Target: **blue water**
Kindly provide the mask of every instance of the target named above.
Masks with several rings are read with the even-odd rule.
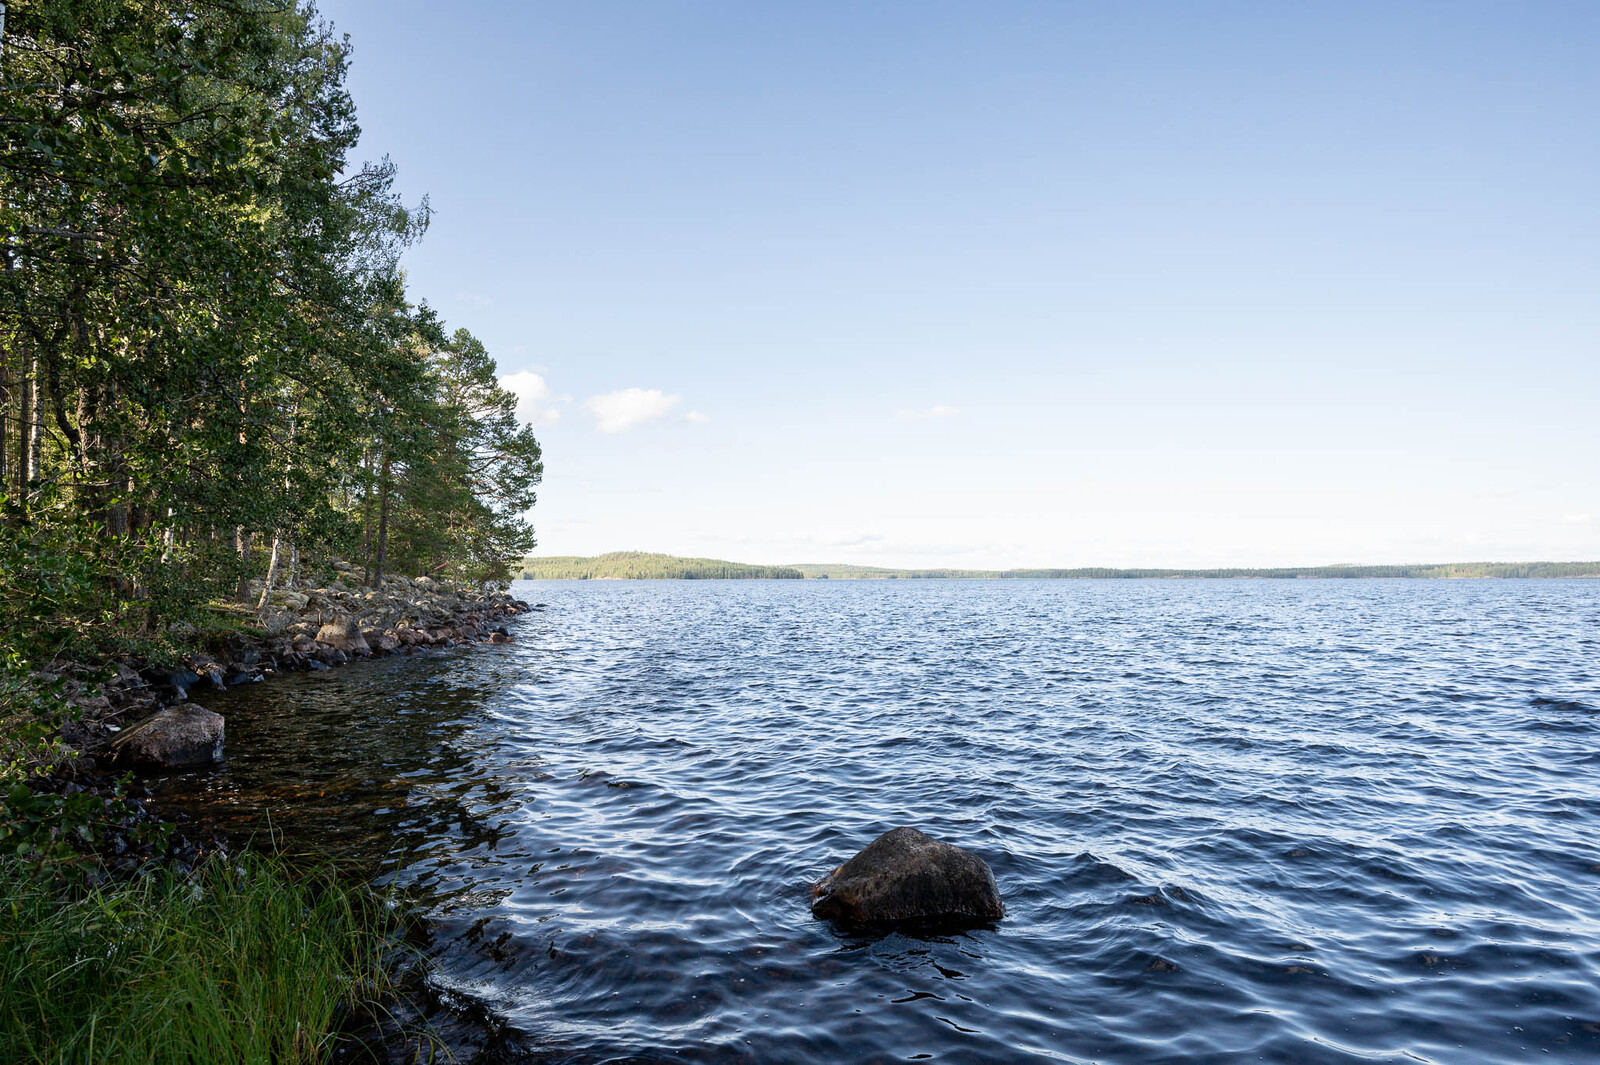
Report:
[[[532,582],[513,590],[543,607],[516,623],[517,642],[287,678],[205,701],[228,715],[230,765],[205,781],[206,796],[329,850],[366,854],[435,899],[439,979],[492,1005],[534,1061],[1578,1062],[1600,1060],[1600,581]],[[807,884],[886,829],[904,823],[977,852],[993,866],[1009,913],[996,927],[929,938],[849,935],[809,916]]]

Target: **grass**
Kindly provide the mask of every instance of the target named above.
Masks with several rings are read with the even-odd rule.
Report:
[[[0,859],[0,1060],[9,1063],[267,1063],[300,1065],[328,1060],[343,1016],[377,1000],[386,989],[394,941],[383,901],[364,889],[343,888],[330,872],[302,876],[280,859],[248,855],[236,858],[214,856],[186,877],[168,870],[101,887],[71,890],[9,858]]]

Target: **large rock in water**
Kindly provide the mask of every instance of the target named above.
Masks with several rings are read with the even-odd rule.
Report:
[[[812,912],[818,918],[856,923],[905,922],[983,922],[1001,919],[1005,912],[992,871],[982,859],[953,845],[938,841],[913,828],[901,826],[882,835],[850,860],[817,882],[812,891]]]
[[[208,765],[221,759],[225,730],[223,717],[191,702],[164,709],[125,731],[112,743],[114,756],[143,766],[164,769],[183,769]]]

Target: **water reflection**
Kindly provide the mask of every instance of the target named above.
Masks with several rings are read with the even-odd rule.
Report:
[[[486,728],[486,711],[496,695],[506,690],[505,662],[490,659],[499,647],[364,662],[327,672],[293,674],[224,692],[196,693],[195,700],[227,717],[227,761],[208,775],[169,777],[155,787],[163,802],[218,821],[240,836],[272,830],[291,847],[315,850],[389,874],[402,870],[422,890],[464,890],[447,875],[453,863],[498,851],[510,836],[506,818],[537,773],[539,756],[527,752],[514,763],[515,777],[495,773],[494,736]],[[499,896],[480,885],[462,905],[482,905]]]

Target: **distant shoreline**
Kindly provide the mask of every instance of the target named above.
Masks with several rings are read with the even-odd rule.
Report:
[[[841,564],[806,563],[782,566],[760,565],[640,552],[618,552],[592,557],[566,556],[524,559],[520,575],[524,579],[826,579],[856,580],[897,579],[1364,579],[1507,579],[1600,578],[1600,562],[1487,562],[1251,568],[1121,568],[1099,567],[993,570],[938,569],[902,569]]]

